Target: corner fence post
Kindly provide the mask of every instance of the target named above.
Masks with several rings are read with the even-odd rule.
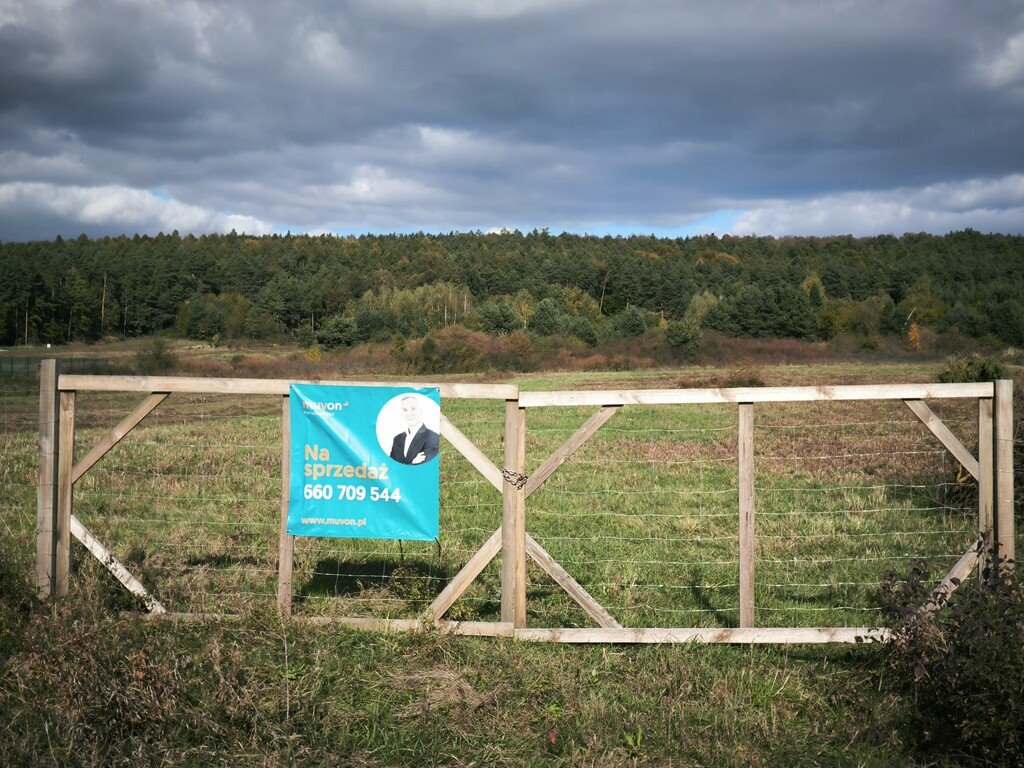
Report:
[[[754,628],[754,545],[755,541],[754,530],[755,495],[754,484],[754,420],[752,403],[740,403],[738,418],[739,514],[739,600],[740,628]]]
[[[57,469],[58,439],[57,417],[59,406],[57,382],[60,371],[60,362],[52,358],[40,361],[39,438],[36,543],[36,593],[39,599],[49,598],[54,586],[57,497]]]
[[[1013,380],[1003,379],[995,382],[994,448],[995,460],[995,502],[997,556],[1001,559],[1004,568],[1013,570],[1015,557],[1014,524],[1013,451],[1013,430],[1012,426],[1013,410]]]
[[[525,490],[505,475],[502,489],[503,505],[502,538],[501,605],[501,622],[511,622],[515,628],[525,627],[526,610]],[[504,463],[506,468],[520,474],[525,473],[525,408],[519,408],[519,400],[506,400],[504,435]]]
[[[289,396],[285,395],[282,399],[281,430],[282,441],[281,458],[281,494],[279,540],[278,607],[281,617],[285,619],[291,618],[292,602],[293,569],[294,549],[294,537],[287,532],[287,526],[289,507],[290,477],[290,405]]]

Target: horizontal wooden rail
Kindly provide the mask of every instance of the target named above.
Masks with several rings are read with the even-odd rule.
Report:
[[[59,377],[58,389],[64,391],[145,392],[212,394],[287,395],[291,384],[296,383],[350,386],[437,387],[442,398],[461,399],[516,399],[519,395],[518,385],[502,384],[449,383],[407,381],[351,381],[341,380],[301,382],[281,379],[223,378],[160,376],[132,376],[76,375],[66,374]]]
[[[520,407],[575,406],[609,406],[633,404],[644,405],[785,402],[870,400],[905,400],[994,397],[994,383],[986,382],[959,384],[851,385],[831,386],[684,389],[614,390],[521,392],[519,396]]]
[[[682,643],[686,642],[748,644],[854,643],[887,642],[891,637],[890,631],[883,628],[728,628],[724,629],[704,628],[572,628],[560,629],[524,628],[516,629],[513,636],[519,640],[558,643]]]
[[[438,631],[457,635],[491,637],[513,637],[514,628],[511,623],[498,622],[448,621],[435,622],[416,619],[389,619],[366,617],[292,616],[291,621],[316,625],[341,625],[356,629],[385,632]],[[121,612],[124,617],[176,623],[201,623],[237,620],[247,620],[245,616],[238,614],[206,613],[188,613],[168,612],[159,614],[149,613]]]

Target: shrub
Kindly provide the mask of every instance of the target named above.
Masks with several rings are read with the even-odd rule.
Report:
[[[316,334],[318,342],[329,349],[334,349],[345,346],[350,346],[355,343],[358,331],[356,321],[352,318],[341,315],[335,315],[326,319],[321,325]]]
[[[940,382],[946,383],[991,381],[1006,377],[1004,366],[992,357],[974,354],[972,355],[955,355],[948,357],[939,375]]]
[[[964,753],[994,765],[1020,765],[1024,759],[1024,592],[1024,582],[1019,573],[987,578],[982,584],[965,582],[944,607],[932,614],[918,610],[930,594],[932,585],[924,580],[924,569],[914,568],[907,579],[897,583],[891,576],[885,592],[887,614],[895,636],[887,651],[887,665],[892,674],[890,679],[905,696],[908,705],[905,724],[925,749]]]
[[[522,328],[522,322],[511,304],[506,301],[496,300],[484,303],[479,307],[478,312],[481,325],[484,331],[491,335],[503,335]]]
[[[316,340],[311,323],[303,323],[297,331],[296,340],[300,348],[308,350],[316,345]]]
[[[136,353],[136,366],[141,374],[148,375],[164,373],[173,369],[179,365],[179,360],[165,339],[159,338],[153,338]]]
[[[567,320],[565,327],[565,333],[580,340],[590,347],[596,346],[599,340],[598,334],[593,323],[588,317],[582,316],[575,316]]]
[[[763,372],[758,366],[748,365],[726,371],[723,376],[716,377],[716,386],[727,388],[737,388],[760,387],[767,386],[763,377]]]
[[[468,330],[458,325],[451,325],[427,335],[418,346],[413,348],[412,354],[415,360],[416,367],[420,372],[429,374],[434,373],[461,372],[479,369],[485,357],[491,349],[491,341],[486,334]]]
[[[680,321],[670,321],[666,330],[666,339],[669,345],[685,357],[690,358],[696,357],[700,340],[702,336],[700,328],[696,323],[684,319]]]
[[[488,352],[484,360],[487,367],[499,370],[512,370],[521,371],[530,370],[533,366],[532,342],[528,336],[521,331],[515,331],[490,343]]]
[[[641,335],[647,330],[646,314],[636,306],[630,305],[621,312],[611,317],[605,328],[605,333],[609,339],[629,338]]]
[[[554,299],[546,298],[537,304],[528,323],[529,330],[541,336],[548,336],[560,333],[563,329],[564,321],[560,310]]]

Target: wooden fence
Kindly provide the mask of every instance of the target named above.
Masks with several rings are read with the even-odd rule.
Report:
[[[503,467],[497,466],[442,412],[440,433],[502,497],[502,522],[416,619],[305,617],[306,622],[335,621],[357,627],[403,630],[435,625],[460,634],[514,637],[525,640],[580,643],[609,642],[650,643],[695,641],[737,643],[803,643],[885,641],[889,635],[883,627],[756,627],[755,574],[756,509],[754,415],[759,404],[852,401],[902,401],[977,482],[977,539],[939,583],[929,607],[937,610],[970,572],[998,560],[1011,567],[1014,559],[1013,498],[1012,381],[1003,380],[993,383],[737,388],[521,392],[516,385],[414,382],[409,386],[438,386],[444,400],[476,398],[504,401]],[[738,628],[625,627],[527,532],[528,499],[621,409],[633,407],[723,404],[735,405],[737,415],[739,602]],[[280,521],[276,603],[283,618],[292,617],[293,537],[287,534],[289,438],[288,380],[72,375],[61,372],[57,361],[45,360],[40,367],[40,423],[36,586],[40,597],[68,594],[72,537],[82,543],[125,588],[143,600],[151,617],[210,618],[207,614],[172,614],[74,514],[74,484],[168,397],[176,393],[280,396],[282,444]],[[528,558],[564,590],[597,626],[592,628],[527,627],[527,562]],[[141,393],[146,397],[79,459],[74,452],[77,392]],[[527,414],[532,408],[593,407],[596,412],[567,440],[526,475]],[[447,621],[443,618],[492,560],[501,555],[500,621]],[[977,400],[978,456],[974,456],[924,401],[938,399]],[[397,382],[332,382],[357,387]]]

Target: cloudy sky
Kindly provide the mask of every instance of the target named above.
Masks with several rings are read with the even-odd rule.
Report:
[[[826,234],[956,230],[1024,232],[1024,4],[1019,0],[708,0],[276,0],[261,3],[226,0],[0,0],[0,240],[164,232],[390,232],[550,228],[551,232]]]

